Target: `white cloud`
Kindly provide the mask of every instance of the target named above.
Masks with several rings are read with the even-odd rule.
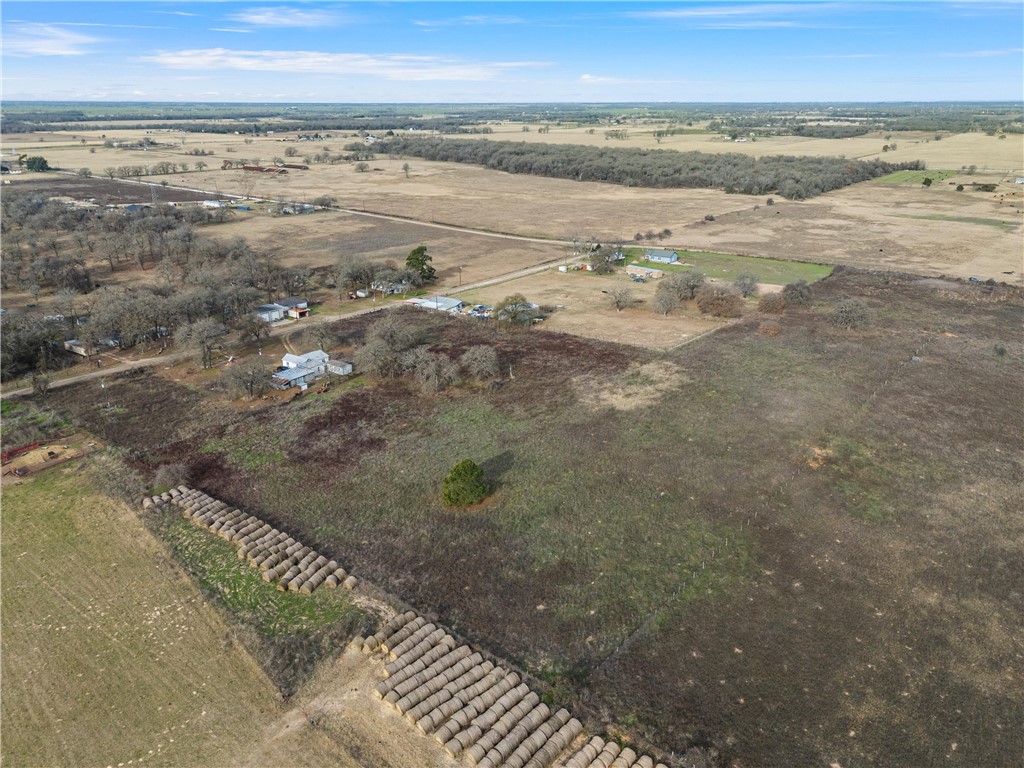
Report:
[[[290,27],[312,27],[333,26],[341,21],[341,17],[336,13],[330,11],[314,10],[304,10],[288,7],[268,7],[266,8],[255,8],[229,15],[231,20],[259,26]]]
[[[209,28],[211,29],[208,31],[229,33],[250,34],[254,31],[250,29],[230,28]]]
[[[765,16],[791,14],[803,14],[811,10],[829,10],[843,7],[843,4],[829,3],[765,3],[763,4],[737,5],[719,5],[670,9],[653,11],[640,11],[627,13],[628,16],[643,18],[699,18],[749,16]]]
[[[198,17],[199,14],[182,11],[152,11],[152,13],[166,15],[172,15],[186,17]]]
[[[493,79],[502,71],[515,68],[544,66],[543,62],[476,62],[446,57],[391,54],[334,53],[311,51],[255,50],[231,50],[222,48],[162,52],[141,58],[173,69],[232,70],[374,76],[391,80],[421,81],[434,80],[467,81],[484,81]]]
[[[116,28],[139,29],[173,29],[173,27],[163,26],[142,25],[120,24],[116,24],[89,22],[53,22],[54,25],[61,26],[70,26]]]
[[[666,80],[623,78],[584,74],[580,76],[579,81],[586,84],[595,85],[606,85],[610,84],[619,85],[649,85],[672,84],[680,84],[690,82],[685,80]]]
[[[34,56],[72,56],[83,55],[89,52],[89,47],[100,39],[49,24],[26,23],[11,26],[3,36],[3,49],[5,54],[21,57]]]
[[[1022,48],[1009,48],[1011,49],[991,50],[983,50],[956,52],[945,52],[940,55],[947,58],[988,58],[1015,55],[1018,56],[1024,51]]]
[[[515,16],[483,15],[469,15],[454,18],[423,21],[414,21],[414,25],[430,28],[452,26],[461,26],[514,25],[526,23],[523,18]]]

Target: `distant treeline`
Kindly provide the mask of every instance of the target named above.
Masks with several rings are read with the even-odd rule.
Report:
[[[715,188],[731,192],[758,195],[773,193],[789,199],[799,200],[901,170],[924,170],[921,161],[896,164],[876,160],[864,161],[832,157],[806,157],[774,156],[757,158],[737,153],[718,154],[552,144],[538,144],[410,137],[391,139],[376,145],[375,149],[391,154],[415,156],[430,160],[476,164],[504,172],[656,188]]]

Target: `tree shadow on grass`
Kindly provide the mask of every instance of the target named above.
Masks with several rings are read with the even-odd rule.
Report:
[[[480,463],[479,465],[483,472],[486,480],[493,491],[498,489],[501,484],[500,479],[513,465],[514,457],[511,451],[507,450]]]

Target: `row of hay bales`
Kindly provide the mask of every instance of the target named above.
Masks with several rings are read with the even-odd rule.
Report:
[[[278,590],[311,594],[317,587],[354,589],[358,580],[337,563],[252,515],[247,514],[198,490],[182,485],[158,496],[146,497],[143,502],[144,510],[169,504],[180,508],[184,517],[239,547],[238,556],[261,569],[264,581],[275,583]]]
[[[598,736],[594,736],[564,763],[565,768],[668,768],[662,763],[657,763],[650,757],[646,755],[639,755],[629,746],[624,747],[613,741],[606,741]]]
[[[596,741],[586,742],[578,752],[573,748],[583,736],[583,725],[565,709],[552,710],[515,672],[496,665],[457,640],[444,629],[409,610],[386,623],[372,637],[354,639],[352,644],[367,653],[381,653],[388,662],[384,667],[385,679],[376,686],[375,694],[403,714],[424,734],[432,734],[452,757],[461,755],[478,768],[546,768],[553,765],[570,765],[558,758],[568,755],[577,762]],[[582,766],[634,766],[654,768],[654,762],[645,756],[641,762],[599,762],[606,752],[595,752],[594,759],[578,763]],[[611,756],[624,758],[633,751],[625,749]]]

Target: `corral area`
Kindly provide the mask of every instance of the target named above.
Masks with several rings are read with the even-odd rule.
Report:
[[[758,332],[767,318],[751,315],[703,340],[664,353],[541,330],[503,331],[491,323],[409,311],[400,316],[423,333],[432,351],[456,357],[473,344],[496,348],[504,375],[493,386],[464,385],[440,394],[425,394],[406,379],[369,382],[246,413],[218,405],[201,389],[145,373],[107,381],[100,409],[96,382],[50,392],[47,405],[136,454],[149,466],[185,461],[198,487],[286,528],[317,549],[347,554],[354,571],[533,673],[593,731],[615,722],[632,742],[680,752],[695,744],[713,746],[733,765],[871,764],[998,766],[1022,750],[1021,615],[1011,607],[1023,590],[1021,434],[1022,297],[1015,288],[847,270],[816,283],[811,305],[786,309],[773,336]],[[439,502],[441,478],[466,455],[478,461],[496,492],[478,508],[451,511]],[[851,298],[866,305],[870,321],[846,331],[828,322],[836,305]],[[374,315],[338,323],[331,343],[341,350],[360,343]]]

